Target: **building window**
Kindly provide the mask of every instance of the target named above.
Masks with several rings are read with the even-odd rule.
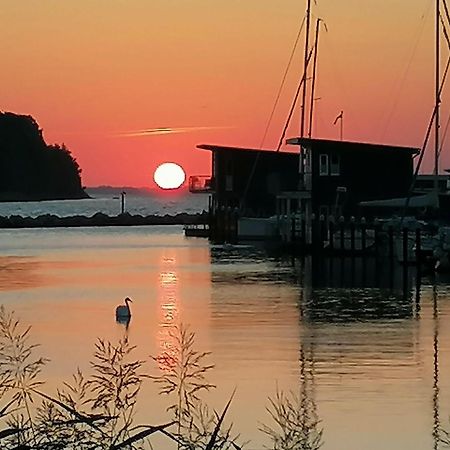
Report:
[[[339,155],[335,154],[332,154],[330,158],[330,175],[335,176],[339,176],[340,174],[340,160]]]
[[[319,173],[321,176],[325,176],[329,175],[329,166],[328,155],[326,154],[320,154],[319,163],[320,161],[320,166]]]

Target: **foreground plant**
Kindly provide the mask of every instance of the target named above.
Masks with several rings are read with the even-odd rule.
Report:
[[[317,450],[323,445],[322,436],[323,432],[319,427],[319,421],[314,412],[310,401],[303,395],[297,395],[291,391],[288,395],[277,388],[277,390],[274,398],[269,398],[269,407],[267,407],[267,411],[275,424],[271,426],[264,424],[259,429],[271,438],[272,444],[271,448],[274,450]]]
[[[58,392],[56,400],[40,392],[35,392],[46,400],[39,412],[40,435],[46,436],[46,443],[65,445],[58,448],[89,448],[108,449],[133,448],[133,444],[140,443],[152,434],[171,425],[170,423],[160,427],[142,426],[138,427],[134,426],[134,412],[142,382],[147,377],[141,370],[144,361],[130,359],[134,349],[125,338],[116,345],[98,339],[92,365],[93,373],[87,379],[80,370],[73,376],[72,384],[65,383],[65,388]]]
[[[450,432],[446,431],[446,430],[441,428],[441,429],[438,430],[438,442],[439,442],[446,448],[450,448]]]
[[[199,352],[194,349],[195,333],[181,325],[175,329],[171,335],[175,342],[175,353],[163,355],[162,359],[170,361],[161,375],[152,378],[160,387],[160,393],[167,395],[171,398],[172,402],[167,409],[172,415],[177,425],[177,432],[171,435],[177,441],[179,449],[194,450],[216,450],[239,449],[236,436],[231,436],[232,426],[224,427],[224,420],[232,401],[234,392],[221,414],[209,408],[201,399],[201,394],[214,389],[215,385],[208,382],[207,375],[215,366],[206,362],[210,352]],[[161,358],[154,357],[155,362],[159,362]]]
[[[70,383],[64,383],[64,387],[53,397],[41,391],[42,382],[38,378],[47,360],[33,356],[36,345],[28,343],[29,327],[23,331],[13,313],[8,313],[0,305],[0,425],[0,449],[88,449],[111,450],[139,448],[148,441],[148,437],[171,426],[173,422],[155,426],[146,425],[134,426],[134,412],[142,382],[148,376],[142,371],[143,361],[132,359],[133,348],[125,338],[116,345],[98,339],[91,367],[93,372],[87,378],[79,369]],[[38,398],[40,403],[32,412],[31,403],[35,403]]]
[[[0,419],[5,425],[0,431],[0,445],[3,439],[13,440],[19,445],[36,444],[36,434],[35,425],[32,417],[30,405],[33,401],[33,391],[44,383],[38,379],[47,360],[45,358],[33,356],[37,345],[29,342],[30,327],[26,328],[21,327],[19,321],[13,314],[6,311],[4,307],[0,304]]]
[[[68,383],[53,396],[44,392],[40,378],[47,359],[35,356],[37,345],[29,342],[30,328],[23,328],[13,314],[0,307],[0,450],[111,450],[151,448],[150,437],[159,432],[174,441],[180,450],[240,450],[237,436],[232,436],[232,425],[225,425],[225,420],[234,396],[234,391],[221,413],[212,410],[201,397],[216,387],[206,379],[214,366],[206,361],[211,353],[195,351],[195,334],[181,325],[172,335],[176,350],[161,357],[166,363],[160,376],[151,377],[144,372],[144,361],[133,359],[134,348],[126,338],[115,344],[99,339],[96,344],[90,372],[87,376],[79,368]],[[271,438],[274,450],[317,450],[322,444],[322,434],[315,411],[306,395],[287,395],[279,390],[267,409],[275,424],[274,428],[263,424],[261,430]],[[160,386],[160,393],[168,396],[171,402],[167,409],[174,419],[157,426],[134,424],[135,410],[142,383],[150,377]],[[153,360],[161,362],[160,357]]]

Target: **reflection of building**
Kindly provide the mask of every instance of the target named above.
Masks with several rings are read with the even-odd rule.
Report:
[[[410,290],[412,283],[412,270],[407,271],[401,266],[390,264],[381,265],[377,263],[376,258],[363,257],[359,258],[323,258],[311,256],[304,259],[300,271],[303,289],[302,309],[303,317],[314,322],[339,322],[368,321],[384,319],[410,319],[415,316],[418,305]]]

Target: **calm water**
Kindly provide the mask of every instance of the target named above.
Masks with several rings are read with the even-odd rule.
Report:
[[[404,294],[402,276],[387,267],[377,273],[372,265],[319,263],[279,260],[251,247],[211,247],[206,240],[184,238],[181,227],[132,227],[126,228],[31,230],[0,230],[0,303],[16,311],[24,323],[32,325],[32,340],[41,344],[39,351],[51,359],[45,370],[46,390],[51,393],[79,367],[87,369],[97,336],[115,341],[126,334],[137,347],[137,356],[148,361],[148,370],[155,374],[160,370],[150,359],[150,355],[157,356],[172,344],[169,331],[176,323],[188,324],[197,335],[197,348],[212,351],[211,360],[216,366],[209,378],[218,388],[205,399],[215,408],[221,409],[235,387],[237,391],[229,417],[249,449],[261,449],[268,441],[258,428],[262,422],[271,423],[265,409],[277,388],[304,393],[314,414],[320,418],[324,433],[324,449],[434,449],[433,428],[437,426],[450,430],[450,290],[441,279],[434,287],[426,279],[417,293],[413,278]],[[156,389],[149,381],[142,393],[137,419],[141,422],[155,424],[165,420],[166,399],[156,395]],[[114,308],[126,295],[133,298],[133,317],[128,329],[114,321]],[[170,448],[160,443],[157,448]]]

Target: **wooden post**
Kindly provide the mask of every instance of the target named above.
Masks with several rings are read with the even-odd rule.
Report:
[[[402,243],[403,265],[403,295],[406,296],[408,289],[408,230],[405,226],[402,231]]]
[[[334,250],[334,218],[332,215],[329,220],[328,228],[329,232],[329,246],[330,252],[333,252]]]
[[[311,247],[313,252],[317,251],[318,233],[318,219],[314,213],[312,214],[311,215]]]
[[[306,215],[302,214],[301,219],[301,223],[300,227],[301,231],[301,242],[304,247],[306,244],[306,221],[305,216]]]
[[[374,240],[375,254],[377,261],[379,257],[379,256],[380,248],[379,250],[380,244],[380,238],[379,234],[380,230],[380,225],[377,218],[374,221]]]
[[[389,251],[389,257],[391,261],[394,259],[394,230],[392,225],[391,224],[388,228],[388,233]]]
[[[355,217],[353,216],[351,216],[350,221],[350,244],[351,252],[352,256],[354,256],[355,250]]]
[[[362,217],[361,220],[360,224],[361,230],[361,250],[363,254],[366,252],[366,221],[365,217]]]
[[[121,193],[121,214],[124,214],[125,212],[125,197],[126,193],[127,192],[123,191]]]
[[[230,208],[228,205],[225,210],[225,221],[226,225],[225,230],[225,242],[230,243],[231,243],[231,237],[232,233],[231,226],[231,217]]]
[[[416,232],[415,241],[415,245],[416,249],[415,252],[417,268],[418,273],[419,273],[421,264],[421,230],[418,228],[417,228],[415,234]]]
[[[344,218],[342,215],[339,219],[340,235],[340,246],[341,252],[345,252],[345,227]]]
[[[296,240],[296,219],[294,214],[292,214],[291,217],[291,243],[292,249],[294,248]]]
[[[233,232],[232,237],[232,242],[237,244],[238,240],[238,227],[239,213],[239,209],[236,207],[232,210],[231,214],[232,218],[231,217],[232,223],[232,228]]]
[[[208,196],[208,220],[209,236],[209,240],[212,240],[213,234],[213,225],[212,206],[212,197],[210,196]]]
[[[402,233],[403,243],[402,241],[403,252],[402,250],[403,256],[403,262],[405,265],[405,267],[408,263],[408,230],[407,228],[403,228]]]
[[[219,213],[217,217],[217,226],[219,231],[218,236],[218,241],[219,243],[223,243],[226,239],[226,232],[225,234],[226,226],[226,214],[225,207],[221,205]]]
[[[324,248],[325,232],[325,217],[324,215],[320,215],[319,220],[319,231],[318,235],[319,235],[318,247],[321,252]]]

